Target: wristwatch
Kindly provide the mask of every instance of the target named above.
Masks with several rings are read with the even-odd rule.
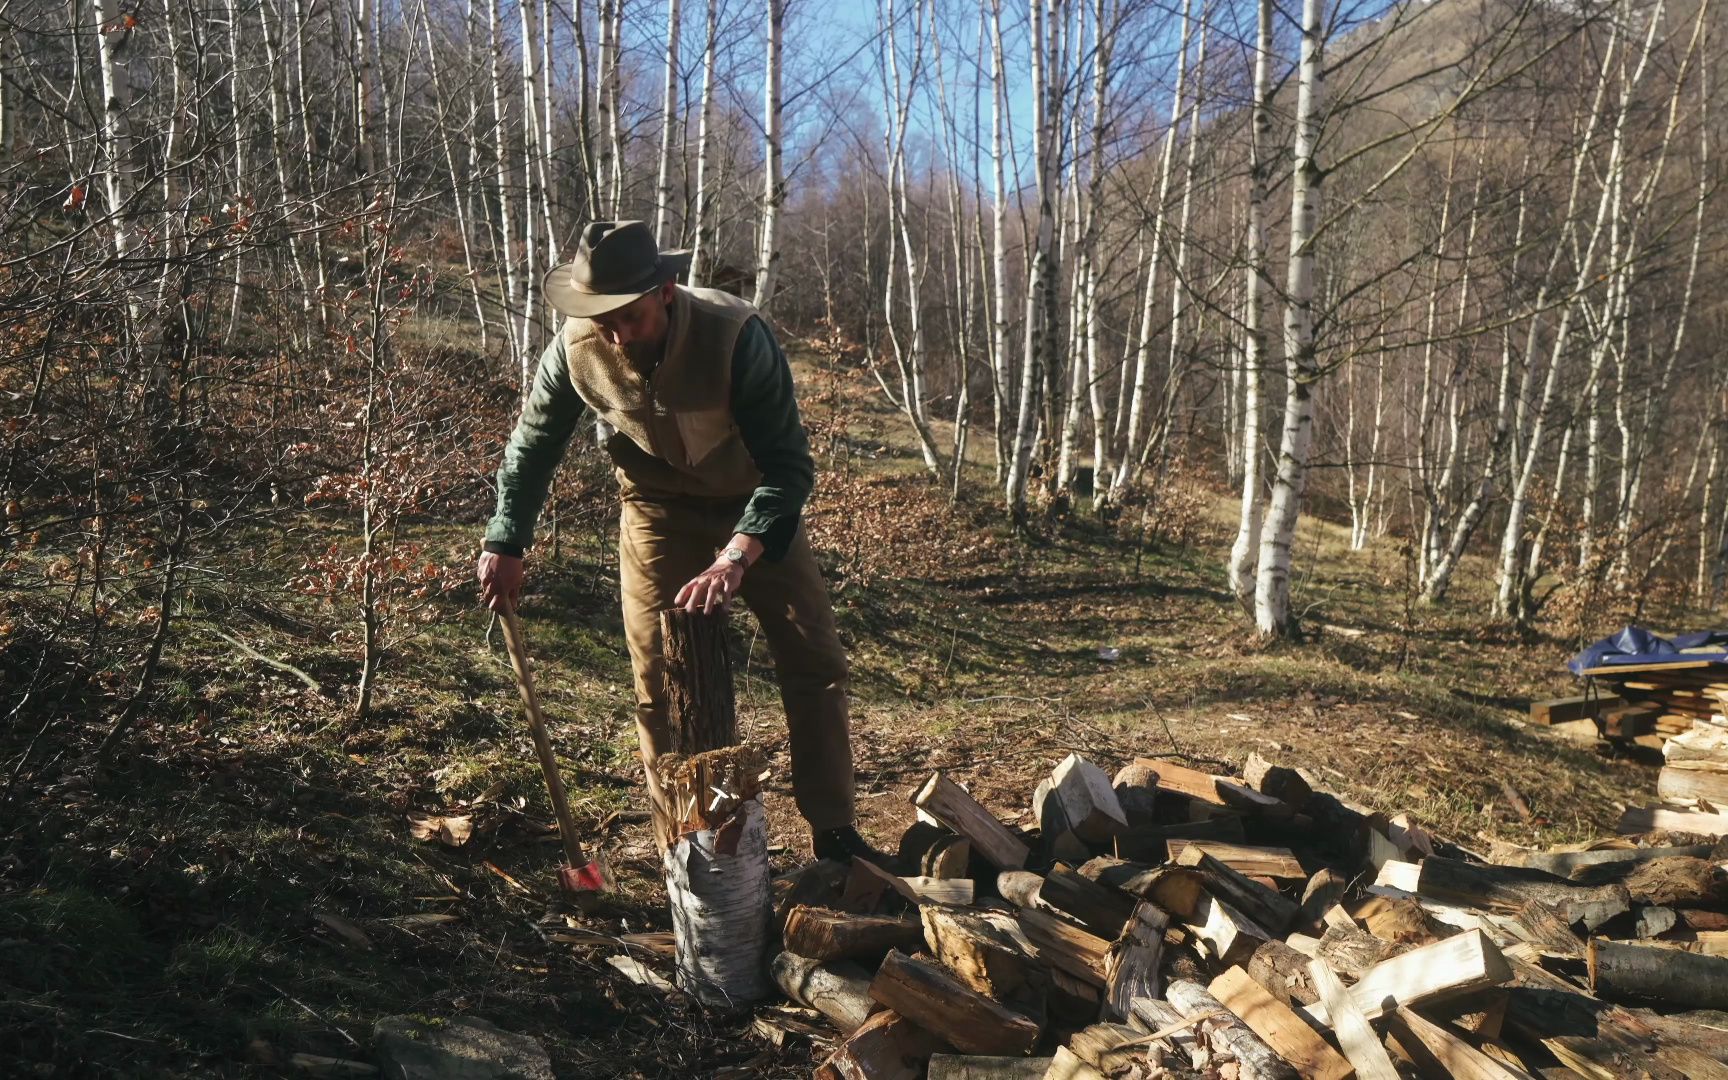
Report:
[[[747,555],[743,550],[735,546],[728,546],[721,553],[726,560],[731,563],[742,567],[746,565]]]

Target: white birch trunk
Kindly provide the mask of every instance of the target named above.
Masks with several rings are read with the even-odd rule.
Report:
[[[1237,534],[1231,550],[1228,568],[1231,589],[1246,611],[1252,611],[1264,506],[1260,467],[1261,398],[1264,392],[1267,343],[1267,302],[1272,292],[1267,272],[1266,206],[1272,166],[1269,142],[1271,123],[1272,0],[1258,0],[1250,145],[1250,192],[1246,242],[1244,342],[1244,388],[1241,423],[1242,490]]]
[[[1262,636],[1284,636],[1291,628],[1289,581],[1292,551],[1313,428],[1313,385],[1317,377],[1313,315],[1315,287],[1314,238],[1318,220],[1323,174],[1316,159],[1324,103],[1323,68],[1323,0],[1304,0],[1293,157],[1291,225],[1284,320],[1284,345],[1288,385],[1277,472],[1263,530],[1255,594],[1255,624]]]
[[[711,130],[716,62],[718,22],[718,0],[708,0],[707,6],[703,70],[703,83],[698,128],[697,165],[691,266],[689,272],[689,282],[693,287],[702,285],[706,280],[705,258],[709,258],[709,245],[711,186],[710,168],[711,146]]]
[[[764,119],[765,189],[760,224],[760,233],[753,302],[758,309],[764,309],[771,303],[776,287],[780,260],[779,239],[779,222],[784,196],[782,104],[783,35],[786,0],[767,0],[766,69],[764,83]]]
[[[654,225],[655,234],[663,248],[673,247],[668,230],[670,215],[673,149],[677,120],[677,98],[678,52],[680,33],[680,0],[667,0],[667,40],[662,101],[662,127],[658,171]]]

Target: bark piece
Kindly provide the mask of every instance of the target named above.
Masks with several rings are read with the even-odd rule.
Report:
[[[1131,762],[1118,771],[1112,781],[1112,787],[1130,827],[1156,823],[1155,801],[1158,783],[1157,772],[1152,763],[1141,760]]]
[[[820,1012],[844,1034],[849,1034],[858,1028],[876,1007],[869,993],[870,975],[856,965],[844,962],[828,965],[788,952],[782,952],[775,957],[770,969],[774,982],[792,1001]]]
[[[1038,1039],[1040,1024],[970,989],[951,974],[936,965],[891,950],[869,987],[872,998],[962,1051],[979,1054],[1011,1054],[1027,1052]]]
[[[1015,870],[1024,866],[1030,849],[963,789],[938,771],[934,773],[914,798],[914,805],[928,813],[954,832],[970,841],[974,850],[1000,870]]]
[[[1283,941],[1271,940],[1256,947],[1244,966],[1249,976],[1282,1004],[1293,1006],[1312,1004],[1318,998],[1309,973],[1310,957]]]
[[[919,920],[912,916],[856,915],[799,904],[789,912],[783,936],[784,947],[793,953],[822,961],[854,959],[877,960],[891,948],[914,949],[923,941],[923,928]]]
[[[1698,857],[1681,856],[1652,860],[1637,867],[1623,882],[1631,899],[1639,903],[1679,907],[1721,907],[1728,903],[1728,878],[1719,865]]]
[[[1077,754],[1070,753],[1056,768],[1050,776],[1053,791],[1060,802],[1069,828],[1084,841],[1100,843],[1129,828],[1125,813],[1107,775],[1094,764]]]
[[[1657,859],[1678,856],[1709,857],[1714,849],[1709,845],[1691,845],[1687,846],[1613,848],[1570,852],[1530,853],[1521,856],[1513,863],[1537,869],[1584,884],[1604,884],[1622,880],[1640,864]]]
[[[659,613],[664,654],[664,687],[668,725],[668,752],[689,755],[734,745],[739,742],[726,616],[715,613],[692,613],[675,607]]]
[[[1210,1014],[1221,1014],[1199,1021],[1197,1027],[1213,1043],[1236,1057],[1241,1080],[1297,1080],[1300,1074],[1275,1053],[1266,1043],[1205,988],[1189,980],[1174,980],[1167,989],[1167,1000],[1190,1020]]]
[[[931,1055],[928,1065],[927,1080],[1043,1080],[1054,1058],[1039,1058],[940,1054]]]
[[[1378,1035],[1351,998],[1338,976],[1323,960],[1315,959],[1310,964],[1310,977],[1320,1001],[1326,1006],[1333,1031],[1338,1038],[1340,1049],[1355,1071],[1359,1080],[1398,1080],[1399,1075]]]
[[[1420,896],[1478,907],[1515,911],[1532,900],[1549,904],[1569,923],[1581,922],[1591,931],[1611,918],[1630,909],[1627,889],[1618,885],[1592,887],[1580,886],[1542,871],[1520,867],[1484,866],[1433,856],[1422,861],[1418,889]]]
[[[1132,1015],[1132,1003],[1139,997],[1157,998],[1159,994],[1159,969],[1164,935],[1169,923],[1168,916],[1150,903],[1142,902],[1136,906],[1121,935],[1110,947],[1105,966],[1104,1011],[1106,1016],[1126,1020]]]
[[[924,1075],[925,1062],[934,1053],[949,1048],[942,1039],[892,1010],[884,1009],[873,1014],[851,1034],[817,1072],[818,1077],[833,1077],[839,1080],[917,1080]]]
[[[1415,1064],[1420,1074],[1433,1080],[1529,1080],[1528,1075],[1498,1061],[1471,1045],[1446,1026],[1433,1023],[1407,1008],[1401,1007],[1388,1014],[1387,1024],[1403,1051]]]
[[[1328,926],[1320,938],[1316,958],[1323,960],[1331,968],[1353,979],[1358,979],[1365,971],[1403,951],[1405,947],[1379,938],[1352,926],[1348,927]]]
[[[1040,906],[1040,900],[1044,877],[1026,870],[1002,871],[997,877],[996,882],[999,895],[1018,907],[1033,908]]]
[[[1704,1009],[1728,1010],[1728,958],[1594,938],[1589,943],[1587,957],[1591,993],[1609,1002],[1646,1001]]]
[[[1066,865],[1058,863],[1045,876],[1037,895],[1044,905],[1069,915],[1093,932],[1108,939],[1113,939],[1120,933],[1134,909],[1135,899],[1123,892],[1087,878]]]

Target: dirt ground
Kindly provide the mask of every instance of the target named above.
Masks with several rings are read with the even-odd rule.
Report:
[[[807,1076],[807,1048],[774,1049],[750,1034],[748,1019],[720,1018],[629,984],[604,964],[618,935],[668,926],[632,755],[629,686],[601,511],[537,566],[524,617],[581,826],[619,868],[622,889],[595,913],[566,909],[550,889],[559,851],[500,647],[465,592],[450,593],[395,630],[373,722],[357,730],[346,721],[353,653],[334,635],[347,615],[298,600],[281,587],[298,550],[335,530],[310,513],[258,537],[189,613],[173,646],[165,696],[112,770],[94,771],[88,755],[109,717],[78,701],[26,714],[0,736],[7,771],[0,850],[0,1066],[8,1076],[289,1076],[295,1052],[364,1059],[372,1025],[383,1016],[475,1014],[545,1041],[563,1077]],[[1311,520],[1300,537],[1296,597],[1309,637],[1272,648],[1255,644],[1223,581],[1229,499],[1185,478],[1153,515],[1131,507],[1107,526],[1076,510],[1014,533],[991,510],[986,467],[957,506],[919,477],[897,446],[893,417],[869,403],[861,375],[846,430],[822,444],[824,485],[810,516],[854,666],[854,734],[862,830],[888,849],[914,817],[907,798],[934,768],[947,770],[1005,820],[1026,822],[1035,782],[1070,750],[1111,769],[1142,755],[1229,771],[1253,751],[1312,770],[1330,789],[1386,811],[1409,811],[1439,835],[1480,851],[1496,841],[1553,844],[1607,832],[1621,807],[1653,798],[1655,769],[1522,724],[1530,698],[1571,692],[1561,665],[1577,642],[1485,626],[1483,568],[1471,563],[1445,608],[1415,609],[1394,541],[1351,553],[1339,528]],[[779,870],[807,860],[808,840],[790,800],[783,726],[767,654],[743,616],[736,621],[740,718],[747,736],[772,755],[768,807]],[[422,538],[430,555],[456,567],[469,559],[475,525],[426,522]],[[309,675],[319,689],[228,645],[215,628]],[[1528,823],[1510,810],[1503,783],[1520,793],[1537,815]],[[444,843],[434,817],[460,819]]]

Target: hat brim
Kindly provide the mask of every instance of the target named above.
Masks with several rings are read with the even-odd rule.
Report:
[[[617,310],[670,282],[676,281],[689,267],[692,253],[686,250],[660,252],[655,275],[645,287],[620,293],[597,293],[578,289],[571,279],[571,262],[561,263],[546,274],[542,284],[542,294],[548,305],[565,316],[576,318],[591,318]]]

